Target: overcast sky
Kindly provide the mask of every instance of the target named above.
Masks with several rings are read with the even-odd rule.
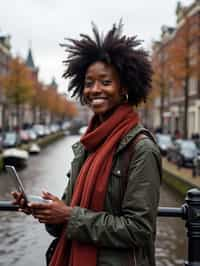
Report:
[[[116,22],[123,17],[124,27],[124,32],[133,35],[138,35],[138,38],[144,40],[144,47],[149,49],[153,40],[159,39],[162,25],[175,26],[176,21],[175,16],[176,0],[125,0],[121,1],[117,0],[58,0],[2,0],[0,6],[0,30],[11,35],[12,54],[21,56],[26,59],[29,46],[31,46],[35,63],[39,68],[39,79],[45,83],[49,83],[54,75],[61,91],[66,91],[67,83],[61,78],[64,68],[62,61],[65,57],[65,51],[58,45],[64,41],[64,37],[78,37],[79,33],[91,33],[91,21],[94,21],[100,30],[107,30]],[[182,4],[189,5],[193,0],[182,0]]]

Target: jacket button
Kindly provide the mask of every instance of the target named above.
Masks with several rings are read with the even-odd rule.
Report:
[[[120,176],[121,172],[120,170],[119,170],[117,170],[117,174],[119,174]]]

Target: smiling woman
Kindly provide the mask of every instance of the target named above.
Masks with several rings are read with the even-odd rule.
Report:
[[[81,137],[80,141],[73,145],[74,157],[71,166],[68,185],[61,200],[48,192],[43,192],[43,198],[52,200],[49,204],[29,203],[33,216],[41,222],[46,224],[46,230],[56,238],[57,245],[51,246],[48,253],[48,262],[50,266],[61,266],[65,265],[76,266],[99,266],[108,265],[112,266],[131,265],[155,266],[154,244],[156,229],[156,221],[161,173],[161,161],[159,149],[150,132],[141,125],[139,116],[132,106],[146,100],[150,89],[151,77],[152,72],[147,53],[139,47],[140,43],[135,36],[129,37],[122,35],[122,23],[111,28],[105,36],[99,34],[97,28],[93,25],[94,39],[82,33],[80,40],[71,40],[65,45],[68,56],[65,61],[66,67],[64,77],[70,79],[69,88],[82,104],[86,104],[94,114],[85,133]],[[19,195],[15,195],[18,202],[23,204]]]

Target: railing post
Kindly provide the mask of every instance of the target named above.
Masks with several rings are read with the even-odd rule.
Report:
[[[186,201],[187,214],[186,221],[186,227],[188,231],[187,233],[188,239],[188,261],[184,264],[187,266],[200,266],[200,190],[199,190],[195,188],[194,189],[190,189],[187,193],[185,201]]]

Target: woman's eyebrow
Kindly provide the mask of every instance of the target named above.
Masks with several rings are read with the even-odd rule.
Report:
[[[98,75],[100,78],[111,78],[111,75],[108,73],[102,73]],[[93,75],[89,74],[85,76],[85,79],[92,79],[95,77]]]
[[[99,75],[101,78],[106,78],[104,77],[109,78],[110,78],[111,75],[108,73],[103,73]]]

